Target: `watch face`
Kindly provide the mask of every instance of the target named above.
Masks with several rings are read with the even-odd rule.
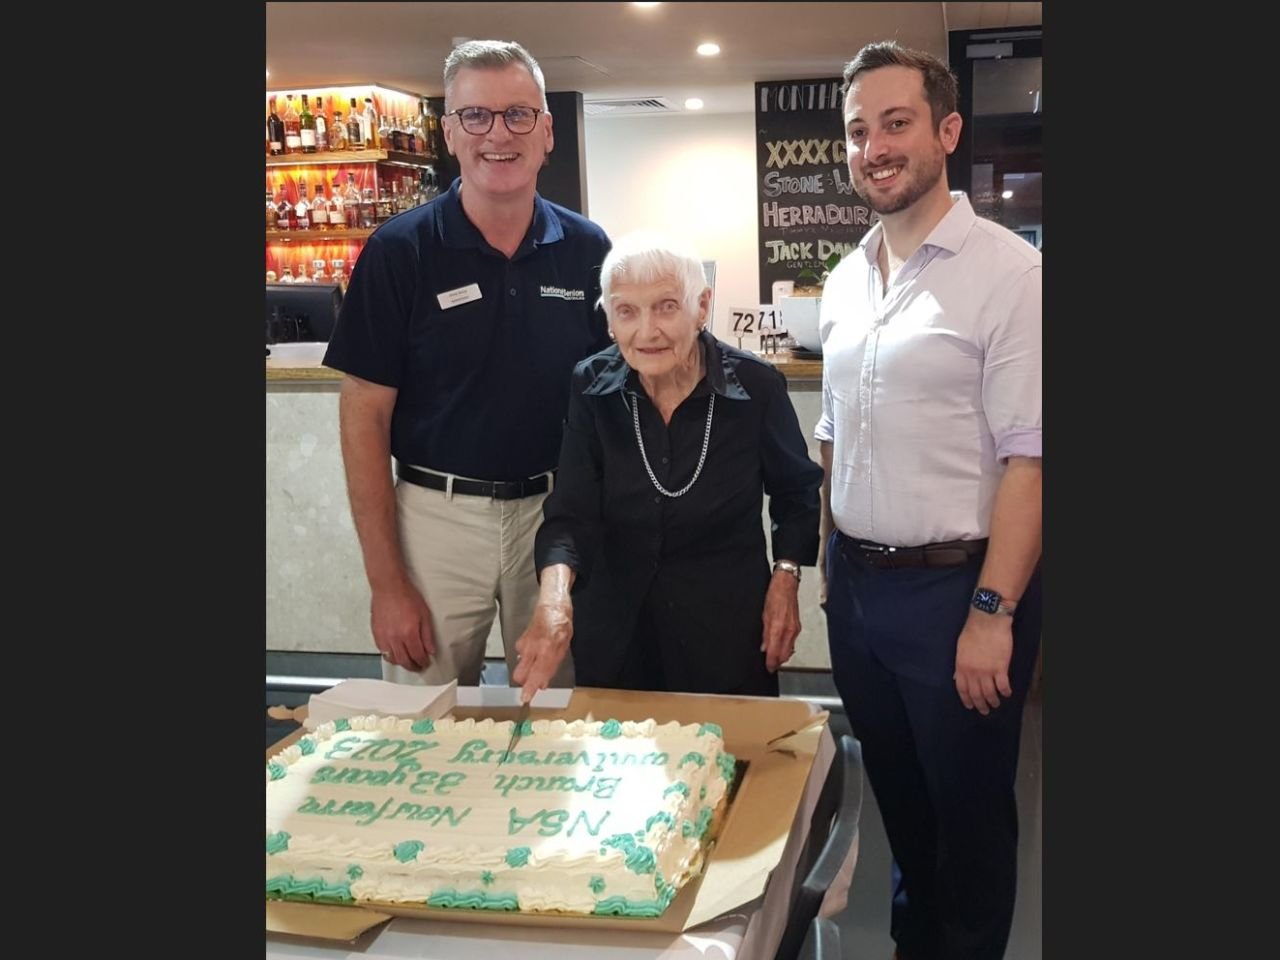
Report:
[[[995,614],[999,609],[1001,599],[999,594],[989,589],[981,588],[975,591],[972,601],[972,605],[979,610],[989,614]]]

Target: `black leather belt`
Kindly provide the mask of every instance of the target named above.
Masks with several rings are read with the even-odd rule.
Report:
[[[511,481],[483,481],[452,477],[452,493],[502,500],[514,500],[545,493],[550,489],[550,478],[546,473],[535,477]],[[448,490],[450,477],[425,471],[397,462],[396,471],[400,479],[419,486],[442,491]]]
[[[949,541],[910,547],[896,547],[853,538],[837,531],[837,541],[848,560],[881,569],[916,568],[938,568],[962,566],[986,554],[988,539]]]

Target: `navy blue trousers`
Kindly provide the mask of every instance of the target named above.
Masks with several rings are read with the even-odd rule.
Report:
[[[1018,835],[1015,784],[1023,708],[1039,647],[1041,622],[1040,573],[1038,567],[1014,612],[1014,648],[1008,677],[1014,694],[986,716],[965,708],[954,686],[955,649],[981,569],[982,557],[955,568],[877,569],[863,563],[852,546],[842,548],[843,535],[834,532],[827,551],[828,599],[826,609],[833,676],[855,735],[861,742],[865,769],[883,817],[894,861],[891,933],[903,960],[998,960],[1003,957],[1014,913]]]

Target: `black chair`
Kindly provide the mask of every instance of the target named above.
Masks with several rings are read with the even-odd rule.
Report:
[[[839,927],[831,920],[815,916],[799,953],[799,960],[843,960]]]
[[[837,744],[837,752],[818,798],[808,836],[800,852],[789,908],[788,920],[774,960],[797,960],[811,924],[815,919],[826,891],[833,883],[857,836],[863,792],[862,763],[860,742],[850,736],[841,736]]]

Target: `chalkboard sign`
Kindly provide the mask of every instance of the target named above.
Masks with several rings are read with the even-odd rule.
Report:
[[[773,283],[782,279],[805,283],[798,275],[808,269],[821,276],[823,264],[832,253],[847,254],[879,218],[853,190],[848,171],[841,109],[840,78],[755,83],[755,103],[758,183],[759,291],[761,303],[772,303]]]

